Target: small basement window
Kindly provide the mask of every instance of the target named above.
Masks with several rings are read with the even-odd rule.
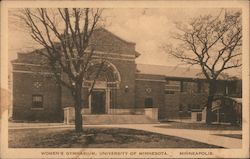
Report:
[[[152,108],[153,106],[153,99],[151,98],[146,98],[144,102],[145,108]]]
[[[32,95],[32,108],[43,108],[43,96],[41,95]]]

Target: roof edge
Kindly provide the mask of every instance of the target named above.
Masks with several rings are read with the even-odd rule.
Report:
[[[112,32],[107,29],[103,27],[99,28],[95,30],[103,30],[109,33],[110,34],[111,34],[118,39],[126,43],[136,45],[136,43],[134,42],[128,41],[118,36]]]

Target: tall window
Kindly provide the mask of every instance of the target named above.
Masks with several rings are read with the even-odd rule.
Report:
[[[233,95],[237,93],[236,89],[237,91],[237,86],[236,81],[232,81],[234,82],[228,82],[227,87],[227,92],[226,93],[230,95]]]
[[[218,81],[216,84],[216,94],[219,95],[225,95],[226,91],[226,83]]]
[[[192,82],[182,81],[181,84],[181,92],[186,92],[191,93],[198,92],[198,86],[197,82]]]
[[[204,82],[205,81],[201,81],[198,83],[198,87],[197,90],[198,88],[198,93],[208,93],[208,83]]]
[[[43,96],[41,95],[32,95],[32,108],[43,108]]]
[[[153,99],[151,98],[146,98],[144,102],[145,108],[152,108],[153,106]]]
[[[181,81],[181,92],[187,92],[187,83],[183,81]]]
[[[197,93],[201,93],[202,83],[199,81],[198,80],[197,87]]]
[[[165,94],[174,94],[176,92],[180,92],[180,82],[178,81],[173,81],[167,80],[165,84]]]
[[[192,108],[191,104],[188,104],[188,111],[191,111],[192,109]]]
[[[183,105],[181,103],[179,106],[179,111],[183,111]]]

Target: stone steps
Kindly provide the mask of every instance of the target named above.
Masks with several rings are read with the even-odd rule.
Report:
[[[92,125],[101,124],[147,124],[158,123],[158,121],[152,119],[144,115],[113,115],[105,114],[103,115],[83,115],[83,124],[87,125],[94,124]]]

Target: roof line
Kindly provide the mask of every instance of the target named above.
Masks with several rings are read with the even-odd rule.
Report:
[[[136,45],[136,43],[134,42],[129,41],[125,40],[122,38],[113,33],[107,29],[102,27],[95,30],[100,30],[98,29],[102,30],[101,29],[111,34],[118,39],[126,43]]]
[[[201,70],[198,68],[188,68],[179,66],[167,65],[151,64],[139,63],[135,63],[138,65],[142,65],[153,66],[168,67],[177,68],[181,68],[189,70]]]

